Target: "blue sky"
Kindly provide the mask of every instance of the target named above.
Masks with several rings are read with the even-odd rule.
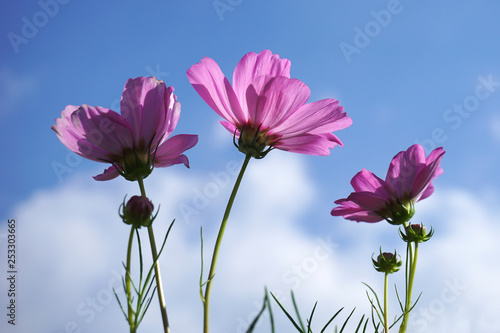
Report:
[[[178,222],[162,266],[179,265],[166,288],[171,291],[172,322],[179,331],[199,329],[201,304],[196,299],[200,224],[204,227],[207,243],[213,241],[231,185],[226,185],[191,217],[183,216],[181,206],[194,204],[197,194],[214,181],[213,175],[227,172],[233,183],[235,175],[228,171],[228,162],[240,164],[244,157],[232,146],[231,137],[218,123],[219,118],[200,98],[186,79],[185,70],[205,56],[215,60],[230,80],[236,63],[248,52],[269,49],[292,62],[291,73],[311,88],[311,101],[335,97],[353,120],[353,126],[336,133],[345,145],[334,149],[329,157],[302,156],[275,150],[262,161],[251,161],[231,222],[225,246],[227,265],[221,268],[218,294],[228,298],[239,290],[243,295],[230,306],[214,299],[214,332],[234,332],[253,309],[265,284],[286,290],[296,286],[288,276],[289,268],[304,262],[329,236],[335,246],[327,261],[319,261],[316,269],[302,279],[296,294],[305,298],[304,312],[311,308],[315,298],[325,303],[318,321],[345,304],[366,303],[362,281],[378,282],[368,257],[382,245],[400,248],[394,228],[381,224],[358,224],[329,216],[334,201],[350,193],[349,179],[364,167],[383,177],[394,154],[418,142],[428,150],[444,145],[443,174],[435,183],[436,194],[417,205],[417,218],[436,227],[436,235],[422,254],[422,273],[419,287],[425,290],[419,314],[428,326],[416,321],[413,332],[499,332],[500,322],[491,313],[500,289],[487,283],[500,271],[493,255],[500,249],[493,236],[498,235],[500,147],[500,47],[498,41],[500,3],[492,1],[361,1],[351,2],[329,1],[123,1],[111,3],[43,0],[10,2],[0,13],[0,111],[3,185],[0,189],[0,253],[5,253],[5,223],[10,217],[19,220],[20,279],[19,326],[11,331],[63,332],[68,322],[76,322],[83,332],[106,331],[115,319],[123,330],[126,325],[113,301],[88,322],[76,310],[83,301],[105,289],[124,257],[127,229],[115,213],[125,193],[137,194],[137,186],[119,179],[99,184],[90,177],[102,171],[105,165],[81,159],[64,147],[50,128],[66,105],[98,105],[119,111],[119,99],[127,78],[153,75],[174,86],[183,111],[175,133],[199,134],[199,144],[188,152],[191,170],[178,166],[158,170],[146,181],[167,220],[177,217]],[[453,281],[466,285],[451,303],[443,299]],[[143,331],[155,327],[158,313],[150,312]],[[249,267],[260,274],[258,279],[241,274]],[[40,309],[45,301],[58,316]],[[35,327],[29,317],[41,320]],[[0,299],[6,300],[3,284]],[[361,268],[353,264],[366,259]],[[267,333],[264,323],[258,329]],[[33,278],[43,272],[44,279]]]

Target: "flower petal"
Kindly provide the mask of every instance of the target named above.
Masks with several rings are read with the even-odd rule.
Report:
[[[132,139],[132,131],[127,121],[114,111],[100,107],[94,107],[87,105],[82,105],[81,107],[69,106],[61,113],[62,118],[56,120],[56,124],[52,128],[58,135],[63,144],[76,153],[86,158],[96,161],[103,162],[103,160],[113,161],[123,152],[123,148],[131,145]]]
[[[326,156],[330,154],[330,149],[333,148],[334,143],[327,137],[323,136],[304,134],[304,135],[288,138],[279,141],[274,147],[281,150],[304,154],[310,155],[321,156]]]
[[[263,129],[274,128],[305,104],[310,96],[310,90],[304,83],[299,80],[285,77],[275,77],[266,84],[261,94],[264,98],[260,99],[256,105],[255,113],[252,116],[252,111],[249,110],[250,116],[254,121],[257,126],[261,124]]]
[[[390,187],[394,189],[395,193],[393,195],[400,199],[410,195],[418,172],[426,165],[426,161],[425,152],[422,146],[416,144],[410,147],[408,150],[399,152],[392,160],[386,176],[386,181]]]
[[[373,173],[363,168],[362,171],[358,172],[351,180],[351,184],[355,192],[370,192],[377,193],[380,195],[385,196],[387,200],[391,199],[385,190],[384,185],[384,181]]]
[[[233,85],[235,93],[242,105],[246,105],[247,89],[259,76],[267,76],[268,78],[279,76],[284,76],[290,78],[290,70],[291,64],[289,60],[285,59],[280,59],[278,54],[274,54],[269,50],[265,50],[258,54],[251,52],[247,54],[240,60],[235,69],[233,75]]]
[[[119,176],[119,172],[117,170],[115,166],[112,166],[106,169],[105,169],[103,173],[92,177],[98,181],[105,181],[113,179]]]
[[[243,111],[240,103],[233,89],[215,61],[205,57],[201,62],[194,65],[187,71],[187,77],[194,88],[206,103],[216,112],[222,117],[237,124],[244,124],[248,118]]]
[[[445,153],[442,148],[437,148],[430,155],[428,160],[433,160],[426,166],[420,171],[415,180],[413,187],[411,191],[411,197],[416,201],[422,200],[423,193],[427,194],[424,198],[429,196],[432,192],[426,191],[432,183],[432,179],[436,177],[443,172],[439,165]]]
[[[368,222],[372,223],[381,221],[383,218],[379,215],[371,211],[365,210],[355,203],[346,199],[341,199],[334,202],[341,206],[339,206],[332,209],[331,214],[333,216],[342,216],[346,219],[355,221],[360,222]]]
[[[123,92],[120,106],[122,116],[129,122],[134,134],[134,146],[142,145],[148,145],[155,136],[154,146],[165,131],[167,111],[172,100],[171,99],[173,88],[167,88],[164,82],[152,77],[147,78],[143,77],[139,77],[135,79],[129,79],[126,84]]]
[[[167,167],[176,164],[183,163],[187,167],[189,167],[189,163],[188,158],[184,155],[182,155],[183,152],[193,147],[197,144],[198,140],[198,136],[196,135],[181,134],[172,137],[167,140],[159,146],[156,152],[155,163],[155,167]]]
[[[386,210],[388,201],[386,197],[377,193],[369,192],[354,192],[349,195],[347,199],[355,203],[365,210],[374,212]]]
[[[343,113],[344,107],[340,106],[338,101],[334,99],[326,99],[306,104],[302,106],[273,130],[280,133],[284,136],[292,136],[301,133],[319,134],[328,133],[346,128],[352,124],[351,118],[344,112]]]

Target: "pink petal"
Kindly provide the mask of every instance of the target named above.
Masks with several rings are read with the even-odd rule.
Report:
[[[381,216],[375,213],[370,211],[360,210],[360,211],[355,213],[344,215],[344,218],[350,220],[358,222],[364,222],[373,223],[382,221],[383,219]]]
[[[402,198],[410,195],[417,173],[426,165],[426,161],[425,152],[420,145],[413,145],[406,151],[402,151],[395,156],[392,160],[386,177],[386,181],[395,191],[394,195],[398,198]]]
[[[304,134],[304,135],[288,138],[279,141],[275,146],[276,148],[281,150],[304,154],[310,155],[321,156],[326,156],[330,154],[330,150],[333,144],[331,140],[323,136]]]
[[[439,155],[434,154],[432,157],[433,159],[431,163],[423,168],[419,173],[416,178],[411,192],[411,197],[415,199],[415,201],[421,200],[424,193],[428,196],[432,193],[425,193],[426,190],[431,183],[433,178],[442,173],[442,170],[439,166],[445,152],[441,149],[439,152]]]
[[[112,160],[123,152],[123,148],[131,144],[132,140],[132,134],[128,122],[115,112],[104,108],[84,105],[80,107],[68,106],[61,114],[62,118],[56,119],[56,124],[52,128],[57,134],[63,144],[76,153],[84,157],[95,161]]]
[[[434,187],[432,181],[431,181],[422,193],[420,197],[421,198],[417,198],[414,200],[419,201],[425,199],[431,195],[434,191]]]
[[[86,141],[106,152],[110,155],[121,155],[123,151],[124,147],[132,147],[133,134],[127,121],[114,111],[100,107],[93,107],[85,104],[72,114],[72,123],[76,126],[80,127]]]
[[[237,65],[233,74],[233,85],[235,93],[242,105],[246,105],[247,88],[259,77],[262,76],[272,77],[281,76],[290,77],[290,70],[291,64],[289,60],[285,59],[280,59],[278,55],[274,53],[274,56],[270,50],[265,50],[258,54],[251,52],[244,56]]]
[[[153,77],[146,78],[142,77],[134,79],[129,79],[126,84],[122,95],[121,104],[121,114],[129,123],[133,129],[135,146],[139,145],[142,141],[146,146],[150,143],[154,135],[155,139],[154,145],[159,141],[158,136],[162,135],[166,126],[166,118],[169,107],[169,103],[172,102],[168,95],[172,95],[173,88],[169,88],[168,92],[165,83]]]
[[[243,112],[239,101],[233,89],[215,61],[209,58],[203,58],[201,62],[194,65],[187,71],[187,77],[194,88],[202,98],[214,111],[227,120],[237,124],[244,124],[248,118]]]
[[[387,206],[388,200],[385,196],[376,193],[368,192],[354,192],[349,195],[347,199],[355,203],[365,210],[375,212],[384,210]]]
[[[181,109],[181,103],[176,101],[176,96],[172,94],[168,97],[171,99],[167,113],[166,127],[164,131],[159,133],[164,133],[161,143],[162,142],[164,142],[170,135],[174,130],[177,125],[178,121],[180,117]],[[160,137],[157,138],[160,139]]]
[[[92,177],[94,178],[94,179],[98,181],[105,181],[113,179],[119,176],[119,173],[114,166],[108,167],[110,168],[105,169],[103,173]]]
[[[225,128],[230,132],[232,136],[236,135],[236,138],[239,138],[240,133],[238,129],[237,129],[233,123],[226,121],[220,121],[220,122],[224,128]]]
[[[346,128],[352,124],[351,118],[344,112],[343,113],[344,108],[340,106],[338,101],[334,99],[326,99],[315,102],[306,104],[301,107],[278,126],[273,131],[278,132],[285,136],[292,136],[301,133],[319,134],[328,133]]]
[[[390,198],[386,192],[384,186],[384,181],[373,173],[363,168],[362,171],[358,172],[352,179],[351,184],[355,192],[369,192],[378,193],[384,196],[389,200]]]
[[[310,95],[310,90],[304,83],[296,79],[292,79],[284,77],[276,77],[268,82],[263,89],[262,94],[265,98],[258,101],[254,114],[249,109],[250,118],[254,119],[254,124],[258,125],[261,124],[263,128],[272,128],[276,126],[307,102]]]
[[[193,135],[182,134],[171,137],[159,146],[156,152],[155,167],[167,167],[176,164],[183,163],[187,167],[189,167],[189,162],[186,156],[181,154],[187,150],[195,146],[198,141],[198,135]]]
[[[335,203],[341,205],[331,210],[331,216],[342,216],[347,219],[359,222],[380,222],[383,218],[379,215],[371,211],[365,210],[358,205],[346,199],[342,199],[335,201]]]
[[[51,129],[55,131],[58,137],[63,144],[68,148],[74,152],[79,153],[78,141],[84,137],[80,129],[74,126],[71,120],[71,116],[74,112],[80,108],[79,106],[68,105],[61,113],[61,118],[56,118],[56,125],[52,125]]]

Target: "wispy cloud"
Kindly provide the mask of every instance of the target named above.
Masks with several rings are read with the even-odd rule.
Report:
[[[307,220],[307,212],[313,209],[317,197],[316,186],[308,177],[308,169],[301,156],[277,152],[261,161],[252,161],[245,177],[227,228],[213,290],[213,332],[243,332],[261,304],[265,285],[290,308],[289,290],[293,288],[305,316],[318,300],[317,325],[323,324],[339,307],[346,306],[346,311],[358,306],[357,314],[368,313],[368,305],[361,281],[370,283],[376,289],[383,279],[370,266],[370,256],[387,237],[384,233],[389,233],[393,240],[386,243],[391,247],[399,246],[403,254],[402,242],[397,240],[395,227],[386,224],[368,225],[348,222],[317,235],[307,231],[307,224],[317,222]],[[119,276],[122,272],[121,262],[125,255],[128,227],[119,220],[117,209],[125,193],[137,194],[137,185],[119,180],[103,183],[94,182],[89,175],[75,174],[57,188],[38,192],[12,211],[19,224],[19,315],[17,329],[28,332],[61,332],[74,326],[84,332],[126,330],[126,323],[112,295],[113,288],[120,292]],[[493,256],[500,248],[497,238],[500,233],[497,208],[463,190],[439,188],[435,195],[418,205],[418,218],[436,227],[435,238],[421,247],[416,289],[425,291],[416,309],[412,328],[414,332],[498,332],[500,324],[497,318],[500,289],[495,283],[500,271]],[[203,189],[206,184],[215,181],[208,174],[172,168],[155,172],[146,183],[148,194],[161,209],[155,228],[159,239],[172,219],[178,217],[161,262],[173,332],[200,332],[202,308],[198,292],[200,261],[199,226],[204,224],[205,258],[207,264],[221,216],[235,176],[231,175],[231,185],[223,187],[199,217],[187,224],[179,214],[179,205],[193,201],[193,189]],[[160,327],[160,317],[154,301],[141,329],[146,332]],[[275,313],[281,331],[289,332],[292,328],[276,306]],[[256,332],[269,332],[268,323],[262,322]],[[345,239],[346,230],[356,230],[349,239]],[[6,294],[2,283],[0,293]]]
[[[19,75],[19,73],[15,73],[11,68],[4,66],[0,68],[0,99],[3,103],[0,107],[0,119],[4,116],[14,111],[20,102],[37,89],[38,85],[37,79],[31,75]]]

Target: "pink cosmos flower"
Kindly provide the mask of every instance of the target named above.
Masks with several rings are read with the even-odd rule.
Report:
[[[181,106],[173,92],[173,87],[167,87],[164,82],[152,77],[141,77],[134,79],[129,79],[126,84],[121,99],[121,115],[111,110],[99,106],[95,107],[87,105],[75,106],[69,105],[61,112],[61,118],[56,119],[56,124],[51,127],[57,134],[62,143],[71,150],[81,156],[94,161],[113,164],[101,174],[93,178],[100,181],[114,179],[120,174],[129,180],[135,180],[139,177],[145,178],[149,175],[153,167],[165,167],[182,163],[189,168],[188,158],[182,153],[196,145],[199,136],[182,134],[168,138],[175,128],[179,119]]]
[[[238,141],[238,150],[257,158],[262,158],[273,148],[310,155],[329,155],[332,147],[343,144],[332,132],[351,126],[352,121],[343,111],[337,100],[330,98],[307,104],[311,91],[302,81],[290,78],[290,60],[280,58],[267,49],[258,54],[252,52],[245,55],[235,67],[232,86],[215,61],[209,58],[203,58],[201,62],[194,65],[187,71],[188,78],[195,89],[207,104],[224,119],[221,123]]]
[[[426,159],[424,148],[418,144],[411,146],[408,150],[398,153],[392,160],[385,181],[381,179],[368,170],[364,169],[353,177],[351,184],[355,191],[346,198],[335,201],[339,206],[330,211],[333,216],[342,216],[347,219],[359,222],[377,222],[385,219],[393,224],[400,224],[408,222],[414,214],[414,203],[430,196],[434,190],[432,180],[443,172],[440,166],[441,160],[445,152],[442,147],[434,149]]]

